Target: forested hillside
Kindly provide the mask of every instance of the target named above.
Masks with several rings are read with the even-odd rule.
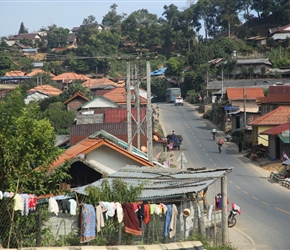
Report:
[[[38,48],[40,52],[45,54],[45,63],[43,69],[57,75],[67,70],[85,74],[97,73],[109,77],[117,78],[126,76],[124,59],[141,58],[158,54],[158,59],[150,61],[152,71],[165,66],[168,67],[166,75],[174,78],[174,83],[182,86],[183,95],[189,91],[196,97],[204,92],[204,83],[207,79],[215,79],[221,75],[221,70],[224,69],[224,77],[230,77],[229,73],[235,65],[231,58],[232,52],[235,51],[239,57],[269,57],[275,67],[286,66],[290,65],[288,47],[289,41],[277,42],[267,38],[267,46],[260,46],[254,43],[246,43],[246,38],[254,36],[267,36],[269,28],[277,28],[290,23],[290,2],[285,0],[200,0],[196,1],[189,1],[188,7],[181,11],[173,4],[165,5],[162,17],[150,13],[145,9],[137,10],[129,14],[118,14],[118,4],[113,4],[108,12],[103,18],[101,23],[97,22],[93,14],[84,19],[82,24],[72,33],[67,27],[60,27],[55,24],[39,30],[45,34],[40,41],[34,44],[26,40],[21,41],[22,44]],[[9,38],[2,37],[0,46],[1,50],[0,69],[1,76],[11,69],[20,69],[27,72],[31,71],[33,59],[20,56],[18,50],[10,50],[5,40]],[[157,94],[171,84],[164,79],[153,79],[152,88]],[[208,61],[216,58],[223,58],[229,62],[222,67],[211,67]],[[135,60],[134,64],[138,67],[140,76],[145,74],[144,62]],[[68,46],[68,41],[71,36],[75,37],[77,46]],[[19,33],[27,33],[28,29],[21,23]]]

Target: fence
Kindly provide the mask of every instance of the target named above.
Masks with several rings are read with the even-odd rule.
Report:
[[[14,211],[14,202],[13,198],[3,198],[0,202],[0,213],[1,217],[0,228],[0,242],[3,248],[43,247],[64,246],[73,246],[80,245],[79,224],[79,216],[60,212],[58,216],[48,213],[48,204],[46,203],[37,205],[36,211],[29,212],[29,215],[22,215],[22,211]],[[135,236],[125,233],[123,223],[118,223],[115,216],[106,220],[105,225],[101,232],[97,233],[95,239],[84,245],[123,245],[152,244],[178,242],[186,240],[194,234],[200,233],[199,223],[201,219],[197,216],[192,207],[190,216],[184,216],[183,212],[186,207],[182,202],[177,204],[178,214],[176,225],[176,233],[172,238],[164,237],[165,214],[161,215],[154,214],[150,216],[150,222],[147,224],[141,224],[142,236]],[[220,234],[220,229],[218,226],[214,236],[213,233],[213,225],[205,219],[206,234],[209,241],[214,237]],[[204,214],[204,218],[207,218],[207,214]]]

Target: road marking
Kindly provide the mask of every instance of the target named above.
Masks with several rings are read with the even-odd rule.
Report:
[[[261,202],[264,203],[262,204],[269,205],[269,204],[265,202]]]
[[[202,149],[202,145],[200,144],[199,145]]]
[[[212,163],[213,160],[210,158],[209,159]]]
[[[205,153],[205,149],[203,148],[202,149]]]
[[[206,156],[209,157],[208,153],[206,153]]]
[[[195,140],[198,142],[199,144],[199,140]]]
[[[214,164],[215,167],[218,167],[216,166],[218,165]]]
[[[245,191],[243,191],[244,193],[248,195],[249,193]]]
[[[285,213],[290,214],[290,212],[284,210],[276,207],[275,209],[279,210],[280,211]]]
[[[236,188],[240,189],[239,185],[238,187],[237,185]]]
[[[228,181],[232,184],[233,182],[232,181]]]
[[[252,197],[253,199],[257,200],[259,199],[253,196]]]

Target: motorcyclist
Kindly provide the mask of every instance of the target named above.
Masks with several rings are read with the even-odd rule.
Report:
[[[217,141],[219,152],[220,154],[222,150],[223,141],[221,138]]]
[[[211,132],[213,136],[213,140],[215,140],[217,131],[214,127]]]

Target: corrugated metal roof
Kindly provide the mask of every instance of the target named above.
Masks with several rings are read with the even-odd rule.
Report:
[[[260,134],[265,135],[276,135],[282,133],[284,131],[289,130],[289,124],[288,122],[283,124],[282,124],[278,126],[276,126],[274,127],[261,132]]]
[[[196,193],[203,190],[223,176],[231,172],[233,168],[209,170],[197,171],[188,171],[169,169],[155,168],[155,169],[147,167],[138,168],[134,166],[130,167],[127,166],[119,171],[109,175],[107,179],[110,185],[111,185],[114,179],[119,178],[129,185],[135,186],[144,183],[145,187],[140,197],[141,200],[166,198],[167,197],[181,197],[187,193]],[[74,188],[73,190],[78,193],[86,195],[86,187],[91,186],[100,187],[105,179],[101,179],[91,184],[82,187]]]

